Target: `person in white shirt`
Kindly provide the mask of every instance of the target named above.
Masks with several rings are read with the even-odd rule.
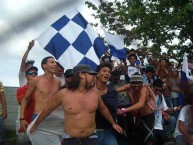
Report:
[[[177,120],[176,128],[174,134],[175,139],[176,137],[176,145],[193,145],[193,91],[191,90],[190,90],[188,95],[186,96],[187,98],[187,105],[182,108],[182,110],[181,110]]]
[[[61,81],[61,86],[62,88],[65,84],[64,72],[64,68],[59,62],[55,62],[57,63],[57,67],[55,75],[55,77],[59,78]]]
[[[34,66],[32,65],[36,62],[33,60],[27,60],[28,56],[28,55],[30,51],[34,45],[35,44],[35,40],[31,40],[33,41],[30,41],[26,51],[23,56],[22,59],[19,71],[19,76],[18,74],[19,80],[19,86],[22,87],[26,85],[27,84],[26,73],[26,69],[27,69],[32,66]],[[20,105],[18,108],[18,113],[16,121],[16,130],[17,140],[17,144],[19,143],[18,140],[19,139],[23,139],[22,133],[21,135],[20,133],[19,135],[18,130],[20,127],[20,122],[19,118],[20,114]]]
[[[128,73],[129,78],[130,77],[134,74],[137,73],[141,74],[139,69],[136,65],[137,56],[134,54],[130,54],[128,57],[128,59],[130,63],[129,67],[128,65],[128,71],[127,69]]]
[[[162,119],[164,119],[168,121],[168,122],[172,119],[171,116],[170,116],[165,112],[170,112],[174,111],[173,108],[168,108],[167,104],[166,103],[163,94],[162,96],[163,87],[163,83],[160,79],[156,79],[153,83],[153,91],[155,95],[155,99],[157,104],[157,110],[155,110],[154,115],[155,115],[154,128],[154,132],[156,143],[156,145],[164,145],[166,139],[166,135],[164,129],[163,130]]]
[[[30,41],[27,49],[22,58],[22,60],[19,72],[19,83],[20,87],[22,87],[27,84],[27,79],[25,77],[26,73],[25,75],[26,69],[27,68],[31,66],[34,66],[32,65],[36,62],[33,60],[27,60],[28,55],[31,49],[34,45],[35,40],[32,40],[31,43]]]

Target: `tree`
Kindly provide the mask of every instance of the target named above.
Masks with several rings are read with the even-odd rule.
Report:
[[[100,4],[101,5],[97,6],[87,1],[86,3],[90,9],[91,8],[97,12],[94,16],[99,19],[101,23],[111,31],[117,34],[121,34],[126,35],[126,46],[130,45],[133,40],[140,40],[142,46],[147,48],[150,53],[156,54],[160,54],[161,50],[161,47],[166,47],[168,50],[168,54],[171,58],[178,59],[182,57],[185,51],[191,56],[193,56],[193,5],[192,1],[186,0],[127,0],[121,1],[116,0],[113,2],[107,2],[100,0]],[[176,38],[178,43],[172,43]]]

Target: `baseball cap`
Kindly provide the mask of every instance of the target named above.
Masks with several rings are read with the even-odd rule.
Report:
[[[73,69],[73,73],[78,72],[80,72],[92,74],[96,74],[98,73],[93,70],[92,69],[89,65],[83,64],[78,64],[80,65],[76,65]]]
[[[37,71],[38,71],[38,68],[35,66],[28,66],[30,67],[26,68],[26,72],[28,72],[33,69]]]
[[[27,60],[25,64],[27,66],[29,64],[34,64],[36,62],[33,60]]]
[[[67,76],[73,75],[73,70],[71,69],[67,69],[64,74],[65,78]]]

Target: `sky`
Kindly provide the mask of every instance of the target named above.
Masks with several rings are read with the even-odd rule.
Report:
[[[0,0],[1,5],[0,6],[1,13],[0,14],[0,80],[4,86],[8,86],[19,87],[19,82],[18,75],[21,62],[23,55],[27,49],[28,44],[31,40],[35,39],[44,31],[54,22],[62,16],[75,9],[76,8],[81,12],[85,19],[89,22],[93,22],[95,18],[91,17],[92,11],[88,9],[86,5],[84,4],[85,0],[24,0]],[[35,64],[33,64],[39,68],[39,75],[44,74],[40,66],[41,60],[45,57],[51,55],[39,46],[38,42],[35,42],[35,45],[30,52],[28,56],[28,60],[29,59],[35,60]],[[89,0],[97,4],[100,2],[97,0]]]

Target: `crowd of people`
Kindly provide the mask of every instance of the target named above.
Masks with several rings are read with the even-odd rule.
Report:
[[[35,42],[32,39],[22,59],[19,75],[19,79],[20,87],[17,91],[17,99],[19,107],[16,124],[17,144],[22,145],[26,144],[31,145],[32,143],[25,133],[30,123],[35,119],[37,119],[29,132],[34,132],[40,123],[47,119],[51,112],[58,107],[62,107],[64,121],[62,126],[59,127],[63,129],[60,141],[62,145],[155,145],[163,145],[168,141],[172,141],[177,145],[193,145],[193,65],[190,58],[189,65],[190,73],[188,88],[183,90],[180,76],[181,64],[177,65],[170,61],[164,52],[156,62],[143,53],[141,57],[132,49],[128,52],[126,60],[121,60],[116,57],[112,56],[107,52],[101,58],[96,70],[85,64],[80,64],[70,69],[65,70],[52,56],[45,57],[40,64],[45,74],[38,75],[38,68],[34,65],[35,61],[26,59]],[[0,145],[3,145],[5,140],[3,126],[3,120],[7,117],[6,104],[3,88],[1,84],[0,91]]]

